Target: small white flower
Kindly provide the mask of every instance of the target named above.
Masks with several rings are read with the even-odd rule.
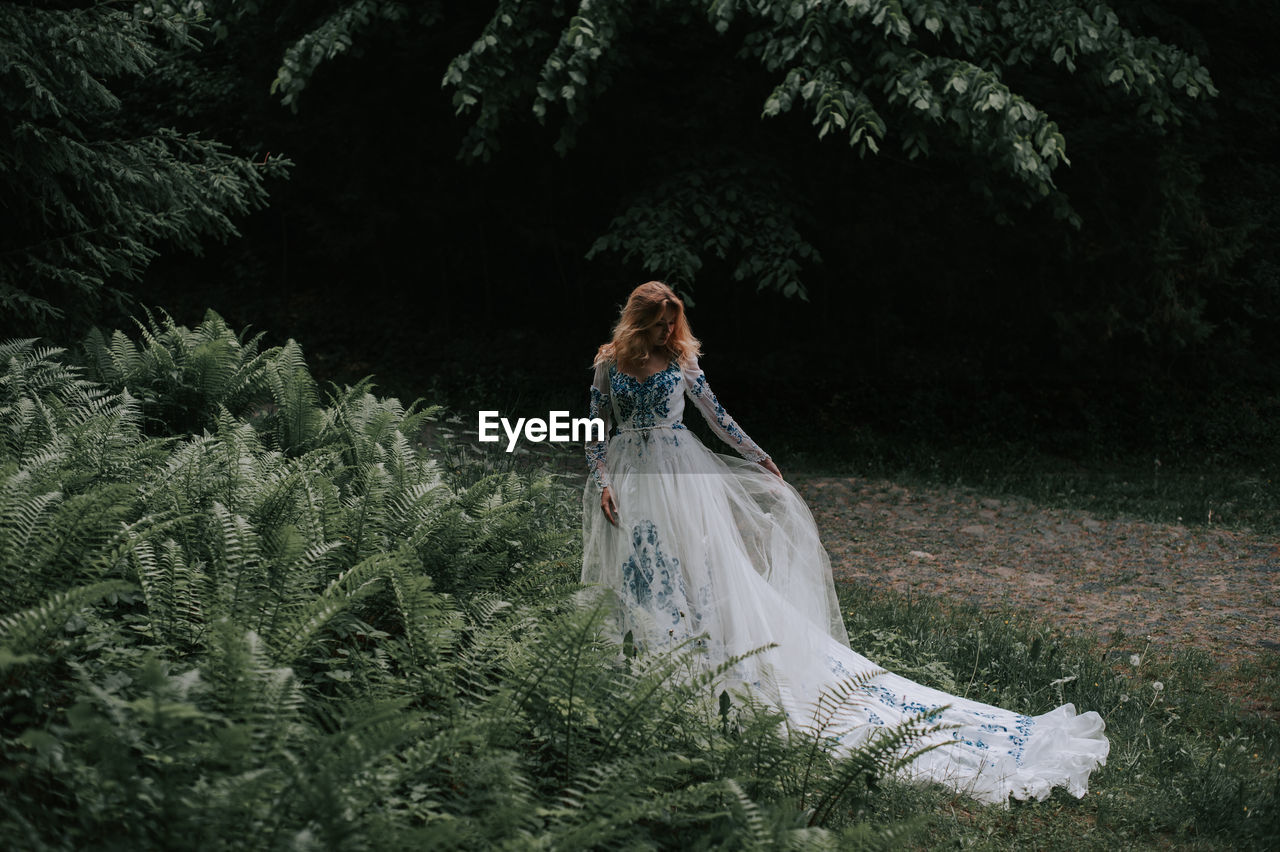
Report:
[[[1139,666],[1141,662],[1141,657],[1137,654],[1133,654],[1129,656],[1129,661],[1132,666]]]
[[[1160,692],[1164,689],[1164,685],[1161,681],[1156,681],[1151,684],[1152,689],[1156,692]]]

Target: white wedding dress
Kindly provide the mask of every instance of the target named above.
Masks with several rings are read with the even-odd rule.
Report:
[[[584,583],[601,585],[618,593],[620,636],[630,630],[638,650],[657,650],[690,641],[706,650],[700,664],[710,666],[771,644],[777,646],[743,660],[724,677],[726,687],[744,689],[782,709],[795,726],[811,725],[815,704],[824,692],[856,675],[880,671],[874,663],[849,648],[827,556],[809,510],[795,489],[756,463],[768,457],[734,422],[717,400],[695,360],[638,380],[607,364],[596,367],[589,412],[617,430],[611,438],[586,445],[590,474],[584,494]],[[944,783],[981,801],[1007,804],[1008,797],[1044,799],[1058,785],[1082,797],[1091,771],[1105,761],[1109,747],[1097,712],[1078,714],[1070,703],[1038,716],[1023,715],[932,689],[888,672],[880,672],[843,709],[841,743],[853,747],[879,728],[924,714],[943,727],[922,744],[943,743],[916,758],[902,774]],[[714,432],[744,458],[721,455],[708,450],[681,422],[687,395]],[[613,527],[600,509],[601,488],[611,485],[620,521]]]

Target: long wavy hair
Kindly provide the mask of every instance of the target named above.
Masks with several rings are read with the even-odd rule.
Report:
[[[660,321],[667,307],[674,307],[676,312],[675,322],[666,342],[661,348],[668,358],[683,365],[689,363],[701,354],[700,343],[692,334],[682,301],[668,285],[658,281],[650,281],[636,287],[629,296],[613,329],[612,340],[599,346],[592,367],[612,361],[623,367],[636,367],[645,361],[650,353],[650,347],[644,335]]]

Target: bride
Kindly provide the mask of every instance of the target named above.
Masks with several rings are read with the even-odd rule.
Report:
[[[769,457],[733,420],[718,401],[699,366],[700,343],[692,336],[682,302],[667,285],[650,281],[631,292],[609,341],[598,348],[590,394],[590,416],[604,419],[606,440],[586,445],[590,473],[584,495],[584,583],[599,584],[619,594],[621,632],[631,632],[637,648],[654,650],[689,642],[707,651],[698,658],[708,667],[772,644],[777,646],[739,662],[728,673],[729,686],[746,689],[781,708],[796,724],[805,725],[823,691],[859,675],[867,679],[856,700],[844,707],[844,745],[854,746],[880,727],[923,716],[940,726],[922,745],[942,743],[912,760],[904,775],[943,783],[985,802],[1007,802],[1008,797],[1044,799],[1057,785],[1083,797],[1090,772],[1105,761],[1109,746],[1097,712],[1078,714],[1070,703],[1033,717],[947,694],[884,671],[850,649],[827,557],[808,507]],[[682,424],[687,399],[740,458],[713,453]]]

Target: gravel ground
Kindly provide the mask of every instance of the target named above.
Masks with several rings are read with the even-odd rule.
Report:
[[[1150,637],[1153,651],[1191,645],[1204,649],[1221,667],[1280,651],[1280,539],[1242,530],[1174,525],[1123,518],[1099,518],[1083,511],[1045,508],[1016,497],[990,498],[966,490],[942,487],[907,487],[887,481],[834,477],[797,477],[793,483],[810,505],[830,556],[836,580],[926,594],[991,609],[1007,606],[1027,611],[1058,628],[1108,639],[1118,628],[1131,637]]]

